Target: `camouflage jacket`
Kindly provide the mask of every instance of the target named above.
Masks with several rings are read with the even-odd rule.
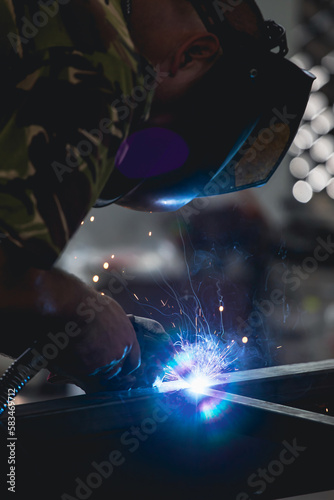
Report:
[[[129,131],[131,123],[143,121],[148,115],[153,94],[154,69],[136,51],[129,35],[120,0],[5,0],[0,0],[0,59],[2,63],[2,91],[0,97],[0,231],[13,243],[28,252],[30,261],[34,266],[48,268],[53,264],[90,209],[95,204],[113,169],[116,152]]]

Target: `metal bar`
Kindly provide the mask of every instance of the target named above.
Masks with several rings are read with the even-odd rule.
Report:
[[[318,362],[295,364],[229,373],[224,383],[217,386],[216,389],[235,394],[240,394],[257,399],[271,401],[281,404],[291,400],[302,393],[306,398],[312,393],[318,393],[334,387],[334,360],[327,360]],[[102,408],[102,406],[134,399],[150,397],[159,392],[168,392],[175,391],[175,384],[165,383],[160,389],[141,389],[128,392],[113,392],[63,398],[41,402],[17,405],[16,412],[18,418],[48,415],[81,410],[91,408],[95,405]],[[333,391],[328,391],[328,397],[332,397]],[[0,420],[5,420],[7,416],[3,415]]]
[[[265,412],[275,413],[280,415],[284,415],[288,417],[294,417],[302,419],[306,421],[323,423],[334,427],[334,417],[313,412],[280,404],[270,402],[235,394],[227,393],[216,389],[206,388],[201,391],[202,394],[238,405],[246,406],[252,408],[267,411]]]
[[[117,393],[103,393],[17,406],[16,416],[21,449],[18,455],[22,495],[27,495],[27,486],[34,474],[43,491],[38,498],[51,500],[53,491],[57,500],[65,491],[75,498],[75,479],[79,477],[84,481],[95,470],[91,464],[105,462],[112,450],[119,450],[126,458],[125,465],[97,490],[91,498],[104,500],[120,490],[126,499],[130,487],[133,494],[143,489],[146,498],[156,498],[160,488],[174,498],[197,500],[221,490],[221,497],[235,500],[245,490],[251,500],[257,496],[248,481],[249,477],[272,462],[276,464],[285,443],[302,448],[297,460],[270,484],[266,484],[267,490],[260,496],[264,500],[333,489],[334,479],[327,456],[334,447],[334,417],[280,403],[248,396],[256,393],[260,385],[264,393],[277,384],[278,391],[290,386],[290,392],[298,391],[304,380],[314,380],[313,389],[329,385],[334,373],[332,361],[269,368],[231,374],[225,387],[205,388],[205,399],[196,401],[185,388],[176,390],[172,384],[164,384],[161,389],[148,389]],[[169,416],[152,435],[148,433],[135,454],[129,453],[127,442],[132,430],[149,424],[155,414],[159,417]],[[226,402],[217,421],[203,421],[200,411],[201,403],[216,401]],[[231,386],[241,390],[251,389],[247,395],[231,393]]]

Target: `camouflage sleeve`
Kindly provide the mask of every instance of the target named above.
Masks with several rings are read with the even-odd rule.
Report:
[[[66,25],[74,11],[64,11],[69,5],[63,5],[64,13],[58,12],[44,27],[36,28],[36,2],[26,2],[34,5],[34,10],[26,9],[20,19],[15,9],[16,0],[0,0],[1,57],[7,64],[6,90],[0,95],[0,230],[13,243],[27,252],[33,266],[47,268],[53,264],[102,191],[113,169],[116,152],[128,132],[131,121],[146,117],[151,95],[133,107],[127,98],[135,87],[143,84],[143,76],[140,70],[140,61],[125,38],[127,32],[122,21],[118,1],[107,10],[103,2],[93,2],[101,11],[109,33],[102,41],[90,40],[90,47],[84,46],[76,33],[72,35]],[[34,27],[38,30],[34,38],[24,38]],[[119,24],[118,32],[115,26],[116,20]]]

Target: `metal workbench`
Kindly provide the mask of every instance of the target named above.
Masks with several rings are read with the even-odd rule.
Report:
[[[165,384],[158,388],[78,396],[43,402],[20,405],[16,406],[17,437],[16,500],[29,498],[48,500],[98,499],[107,500],[117,497],[147,499],[170,498],[188,500],[215,498],[222,500],[271,500],[334,489],[332,454],[334,447],[334,360],[275,367],[231,373],[224,384],[206,389],[204,397],[190,395],[188,390]],[[199,411],[206,404],[209,409],[219,405],[220,413],[213,419]],[[6,414],[1,419],[1,451],[6,450]],[[2,471],[8,467],[5,461]],[[9,493],[2,498],[11,498]]]

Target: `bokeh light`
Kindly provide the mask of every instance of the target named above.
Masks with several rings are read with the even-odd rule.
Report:
[[[313,195],[313,191],[311,187],[307,182],[303,181],[299,181],[297,182],[296,182],[293,188],[293,195],[296,200],[301,203],[307,203],[312,199]]]
[[[311,171],[309,175],[307,180],[311,187],[314,192],[320,192],[324,189],[325,189],[331,177],[324,165],[319,165]]]
[[[310,126],[311,125],[303,125],[299,130],[294,141],[295,146],[301,150],[306,150],[311,148],[317,138],[316,134],[313,131]]]
[[[326,188],[327,193],[330,198],[334,199],[334,179],[331,179],[328,184]]]
[[[319,91],[322,87],[328,83],[330,79],[330,75],[328,71],[325,67],[321,66],[313,66],[310,70],[310,72],[314,74],[316,78],[316,79],[313,84],[312,91],[315,92]]]
[[[295,157],[290,163],[290,171],[293,176],[298,179],[302,179],[306,178],[310,171],[310,165],[306,158],[300,157]]]
[[[334,50],[322,58],[321,62],[323,66],[327,68],[330,73],[334,74]]]
[[[318,92],[316,93],[311,94],[304,116],[305,121],[306,120],[312,120],[323,111],[328,107],[328,103],[329,103],[327,96],[323,93],[322,92]]]
[[[312,158],[315,162],[322,163],[327,161],[334,152],[334,137],[331,135],[325,135],[318,139],[313,145],[310,153]]]
[[[223,400],[219,400],[212,398],[208,399],[204,399],[199,406],[200,417],[203,422],[213,422],[218,420],[224,416],[228,408],[228,403]]]
[[[320,136],[328,134],[333,128],[334,126],[334,116],[332,111],[331,108],[328,108],[312,120],[311,125],[312,130],[317,134]]]

